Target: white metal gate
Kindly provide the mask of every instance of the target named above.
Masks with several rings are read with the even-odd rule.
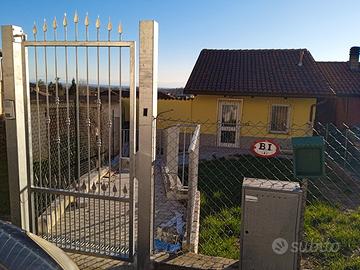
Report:
[[[24,111],[27,149],[28,169],[18,168],[18,175],[27,170],[26,180],[29,184],[29,228],[35,233],[64,249],[131,260],[134,254],[135,188],[136,114],[135,56],[135,41],[121,41],[122,27],[118,27],[118,41],[111,41],[112,27],[110,20],[107,24],[107,40],[100,41],[100,21],[98,17],[95,23],[96,32],[95,41],[91,41],[90,25],[88,15],[84,21],[84,35],[79,35],[79,18],[76,13],[73,20],[74,29],[68,29],[68,20],[65,14],[62,23],[62,38],[58,37],[58,24],[55,18],[50,28],[45,21],[42,27],[43,38],[38,39],[38,29],[34,24],[32,41],[27,40],[21,29],[11,26],[3,26],[4,67],[13,70],[14,81],[8,80],[8,87],[12,82],[16,91],[16,77],[22,78],[23,95],[26,100]],[[124,69],[122,65],[125,54],[129,59],[128,78],[130,88],[126,89],[122,85]],[[8,114],[7,119],[11,120],[12,109],[19,115],[19,108],[15,97],[6,100]],[[47,32],[52,32],[51,41],[47,37]],[[18,136],[22,131],[14,126]],[[16,68],[16,61],[22,65]],[[69,40],[70,32],[74,39]],[[125,152],[130,157],[123,157]],[[16,155],[20,156],[21,152],[17,151]]]

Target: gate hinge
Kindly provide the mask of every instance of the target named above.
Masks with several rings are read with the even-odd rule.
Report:
[[[23,34],[14,34],[13,37],[13,42],[21,42],[26,41],[26,34],[22,33]]]

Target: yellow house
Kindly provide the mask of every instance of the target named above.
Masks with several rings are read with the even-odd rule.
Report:
[[[334,95],[331,89],[321,73],[316,63],[308,50],[304,49],[236,50],[210,50],[204,49],[200,54],[186,85],[182,97],[175,99],[159,99],[158,104],[159,119],[167,119],[167,121],[158,121],[158,128],[164,128],[174,122],[201,123],[202,144],[230,147],[241,147],[248,148],[255,138],[271,138],[283,145],[289,146],[287,138],[294,136],[305,136],[312,135],[312,129],[317,103],[317,98]]]

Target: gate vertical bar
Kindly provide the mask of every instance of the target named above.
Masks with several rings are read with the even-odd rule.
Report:
[[[2,26],[3,72],[4,98],[7,150],[10,199],[10,207],[12,223],[26,230],[30,230],[29,213],[30,213],[29,204],[29,191],[31,180],[29,173],[28,160],[32,156],[28,154],[27,144],[32,142],[27,139],[28,133],[27,122],[31,119],[27,117],[28,109],[28,88],[26,80],[26,50],[23,48],[22,43],[24,36],[23,30],[16,26],[9,25]]]
[[[42,146],[40,130],[41,130],[40,126],[41,124],[40,115],[39,94],[39,90],[38,69],[38,58],[37,49],[35,46],[34,51],[34,61],[36,88],[36,112],[37,124],[37,128],[36,132],[38,133],[37,140],[38,147],[39,151],[38,158],[40,162],[42,159]],[[39,166],[38,170],[39,170],[38,176],[34,176],[37,181],[37,185],[43,186],[42,177],[42,164],[43,163],[39,162]],[[43,233],[43,220],[44,219],[40,218],[41,222],[40,223],[41,228],[39,231],[39,224],[36,220],[36,226],[35,226],[37,235],[40,231],[42,235]],[[36,212],[34,217],[38,217],[39,198],[37,194],[36,197],[37,201],[35,202],[36,208]],[[34,39],[36,42],[37,36],[37,28],[35,22],[33,28],[33,33]]]
[[[134,41],[130,48],[130,129],[129,146],[130,168],[130,177],[129,181],[130,189],[129,222],[129,258],[132,259],[134,252],[134,246],[135,242],[134,238],[135,202],[134,192],[135,170],[135,165],[136,141],[136,110],[137,112],[136,105],[136,54],[135,56],[136,48],[136,44]],[[126,223],[125,225],[125,232],[126,230]]]
[[[36,214],[35,211],[35,196],[33,192],[30,192],[30,189],[34,182],[33,165],[32,137],[31,111],[30,87],[29,82],[29,70],[28,53],[28,49],[22,42],[22,56],[23,76],[24,80],[23,81],[23,92],[25,99],[24,98],[25,114],[25,127],[26,133],[27,167],[27,171],[28,175],[27,179],[28,189],[29,187],[27,199],[28,197],[29,217],[29,230],[34,233],[36,232],[37,228],[35,221]],[[23,40],[27,40],[27,35],[24,33]]]
[[[157,66],[158,62],[157,58],[158,54],[158,24],[154,21],[140,21],[140,28],[139,73],[139,149],[137,159],[137,163],[142,165],[137,167],[136,175],[139,182],[138,195],[139,202],[138,223],[138,248],[137,269],[149,269],[151,255],[153,247],[153,224],[154,202],[154,166],[156,147],[156,127],[157,105]]]
[[[122,172],[122,137],[122,85],[122,49],[123,48],[119,47],[119,98],[119,149],[119,165],[118,163],[119,169],[119,196],[121,196],[122,178],[121,174]],[[119,228],[119,232],[120,242],[121,244],[122,234],[122,218],[120,214]],[[119,23],[118,28],[119,41],[121,41],[122,37],[122,25],[120,24]],[[117,245],[117,229],[115,229],[115,245]],[[120,204],[119,210],[121,215],[122,207],[123,209],[123,204]],[[117,208],[115,207],[114,211]]]

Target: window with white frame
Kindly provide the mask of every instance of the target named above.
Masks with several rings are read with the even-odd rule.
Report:
[[[290,109],[289,105],[272,105],[270,119],[271,119],[270,126],[270,132],[275,133],[287,133],[289,128],[289,121]]]

